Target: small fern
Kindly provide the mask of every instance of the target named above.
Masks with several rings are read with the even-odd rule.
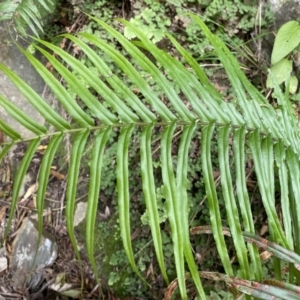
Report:
[[[9,20],[8,27],[14,27],[21,36],[26,36],[26,29],[28,25],[34,35],[38,37],[39,35],[38,31],[43,32],[43,26],[42,18],[45,17],[46,13],[52,13],[55,5],[55,0],[22,0],[21,2],[14,0],[7,0],[0,3],[0,21]]]

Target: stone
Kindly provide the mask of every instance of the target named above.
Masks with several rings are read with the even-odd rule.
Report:
[[[87,206],[87,202],[79,202],[77,205],[74,217],[74,227],[78,226],[85,218],[86,216]]]
[[[58,248],[54,239],[44,228],[42,234],[40,243],[38,246],[38,237],[37,222],[30,218],[24,218],[21,226],[18,230],[15,238],[11,246],[10,264],[10,272],[11,270],[13,284],[15,288],[21,288],[25,283],[30,290],[35,290],[43,280],[43,269],[48,266],[49,266],[56,260]]]
[[[7,252],[5,246],[3,246],[0,250],[0,274],[7,269],[8,264],[7,263]]]
[[[0,24],[0,44],[1,48],[0,55],[0,63],[4,65],[13,71],[35,90],[38,94],[42,95],[44,90],[45,84],[43,80],[27,59],[20,51],[16,45],[16,42],[25,48],[29,45],[21,39],[16,37],[13,39],[6,27],[6,22]],[[5,98],[9,100],[34,120],[43,125],[45,122],[44,118],[38,113],[22,94],[2,71],[0,71],[0,92]],[[28,138],[34,135],[33,133],[22,126],[11,117],[0,105],[0,118],[13,128],[24,138]]]
[[[279,28],[284,24],[289,21],[295,20],[295,21],[299,20],[300,16],[300,0],[298,1],[295,0],[293,1],[286,2],[280,5],[274,6],[278,9],[274,10],[275,14],[275,26],[276,26],[275,30],[278,31]]]

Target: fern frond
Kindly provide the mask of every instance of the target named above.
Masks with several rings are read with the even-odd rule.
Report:
[[[187,191],[187,166],[191,141],[198,135],[201,151],[202,173],[210,216],[211,229],[222,264],[227,275],[234,275],[222,228],[224,221],[229,226],[243,279],[262,280],[262,268],[257,247],[244,239],[243,230],[255,235],[255,229],[245,172],[245,149],[250,150],[255,166],[255,171],[263,204],[267,214],[272,239],[288,249],[300,252],[300,211],[298,198],[300,198],[299,145],[298,129],[285,98],[281,98],[281,108],[276,110],[268,102],[251,84],[240,69],[236,60],[220,39],[213,35],[198,17],[193,16],[215,49],[235,92],[235,101],[225,102],[192,56],[169,35],[170,40],[191,67],[192,71],[170,55],[159,49],[139,30],[126,21],[122,21],[141,40],[138,45],[133,44],[117,31],[100,20],[93,19],[113,36],[132,58],[133,64],[118,51],[104,41],[91,34],[81,33],[78,38],[68,34],[62,36],[77,44],[99,71],[99,77],[73,57],[58,47],[36,38],[36,49],[44,55],[68,85],[68,90],[32,55],[25,50],[21,50],[42,77],[72,119],[72,126],[60,116],[31,88],[21,79],[1,63],[0,68],[11,80],[34,107],[54,128],[53,132],[25,117],[21,111],[1,95],[0,105],[23,126],[29,129],[34,135],[21,165],[21,170],[13,190],[15,207],[20,184],[27,170],[29,161],[41,138],[50,137],[51,141],[43,158],[39,178],[38,205],[40,229],[44,194],[52,161],[63,135],[75,134],[70,160],[71,164],[68,178],[66,211],[68,229],[72,243],[76,245],[73,227],[73,216],[80,163],[90,132],[96,136],[90,166],[90,172],[86,232],[88,255],[96,275],[97,273],[94,258],[94,232],[105,146],[114,129],[118,132],[117,164],[116,169],[120,231],[125,251],[132,268],[141,276],[135,262],[131,239],[130,208],[130,190],[128,156],[131,150],[131,139],[134,129],[139,133],[142,186],[157,260],[165,281],[169,283],[164,260],[164,249],[161,235],[151,154],[152,132],[157,128],[161,129],[160,151],[161,171],[175,258],[178,283],[182,299],[187,299],[186,278],[186,262],[201,299],[205,298],[197,266],[192,255],[188,221],[189,211]],[[221,187],[226,214],[226,221],[221,218],[220,199],[214,179],[212,159],[213,154],[212,143],[213,136],[218,136],[218,162],[220,170]],[[98,48],[110,57],[126,79],[140,91],[139,98],[109,67],[97,54]],[[278,168],[280,183],[284,230],[281,224],[279,215],[275,208],[275,161]],[[22,141],[22,137],[0,119],[0,129],[12,139],[2,151],[0,158],[6,153],[11,145]],[[148,74],[160,89],[162,97],[153,92],[152,87],[140,74],[140,70]],[[174,131],[181,129],[175,164],[173,141]],[[229,137],[233,140],[234,167],[230,166]],[[91,115],[81,108],[75,99],[74,94],[89,108]],[[161,68],[147,58],[143,51],[150,52]],[[78,74],[93,90],[86,88],[74,73]],[[59,60],[49,54],[49,50],[59,55]],[[94,126],[94,118],[99,120],[100,126]],[[289,208],[295,210],[289,215]]]
[[[39,35],[38,31],[43,32],[43,24],[42,20],[45,15],[45,12],[50,13],[53,11],[54,6],[54,2],[51,0],[23,0],[19,1],[11,0],[7,0],[0,3],[0,21],[5,21],[3,20],[11,21],[17,30],[19,34],[25,36],[27,35],[26,30],[28,26],[34,35],[38,37]],[[9,27],[12,24],[8,24]]]

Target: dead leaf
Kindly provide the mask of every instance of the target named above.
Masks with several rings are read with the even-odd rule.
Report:
[[[62,295],[73,298],[77,298],[80,296],[81,292],[79,289],[72,289],[73,286],[70,284],[65,282],[66,278],[64,273],[59,273],[61,274],[58,274],[55,280],[55,283],[52,284],[48,287],[51,289]]]
[[[101,217],[105,220],[109,218],[110,214],[111,216],[110,210],[108,206],[106,206],[104,214],[100,213],[100,217]]]
[[[37,149],[38,151],[42,151],[47,149],[47,145],[39,145]]]
[[[10,254],[12,253],[11,245],[6,241],[5,244],[7,253]]]
[[[131,235],[131,241],[135,240],[140,234],[142,229],[140,228],[136,229]]]
[[[33,184],[27,189],[27,190],[25,194],[21,200],[20,200],[19,204],[22,204],[24,202],[37,191],[38,187],[38,183],[37,182]]]
[[[5,205],[1,207],[0,210],[0,220],[1,222],[3,218],[6,214],[6,213],[8,206]]]
[[[263,236],[268,230],[268,225],[267,224],[263,224],[260,231],[260,235]]]
[[[151,262],[147,270],[146,277],[146,278],[150,278],[149,277],[153,280],[155,278],[153,266],[152,262]]]
[[[77,205],[76,210],[74,216],[74,224],[73,224],[75,227],[79,225],[85,218],[86,216],[87,206],[87,202],[79,202]]]
[[[0,257],[0,273],[5,270],[6,270],[8,265],[7,262],[7,258],[5,257]]]
[[[273,253],[268,251],[265,251],[260,254],[260,258],[263,262],[264,261],[268,259],[273,256]]]
[[[59,172],[52,169],[50,170],[50,174],[59,180],[65,180],[65,175]]]
[[[42,216],[44,217],[49,216],[50,213],[51,215],[51,209],[49,208],[47,208],[43,210],[43,212]],[[36,215],[31,215],[30,218],[32,220],[36,220],[37,222],[38,218],[38,214],[34,214]]]
[[[49,288],[64,296],[72,298],[77,298],[80,296],[81,292],[79,289],[72,289],[72,285],[67,283],[65,283],[62,287],[59,283],[57,284],[51,284]]]

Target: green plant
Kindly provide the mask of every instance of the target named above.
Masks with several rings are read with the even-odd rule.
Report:
[[[143,1],[138,1],[133,4],[133,12],[135,16],[130,19],[130,23],[134,26],[139,28],[144,31],[147,37],[155,43],[160,41],[165,37],[165,32],[170,25],[171,27],[171,21],[169,16],[170,12],[169,6],[164,3],[158,1],[148,0]],[[125,27],[124,33],[125,37],[131,39],[136,37],[135,32],[130,30],[130,27]]]
[[[27,36],[26,30],[27,26],[31,29],[32,33],[39,37],[38,31],[43,32],[43,26],[42,19],[48,14],[52,12],[55,6],[56,0],[44,0],[40,1],[32,0],[24,0],[20,1],[12,0],[8,0],[0,2],[0,21],[9,20],[10,24],[7,26],[14,26],[20,35]]]
[[[293,65],[293,61],[287,57],[299,46],[300,42],[300,27],[298,21],[289,21],[282,26],[279,30],[276,36],[271,58],[271,65],[270,72],[272,72],[274,77],[278,84],[285,82],[286,85],[288,85],[288,89],[291,94],[295,94],[297,90],[298,86],[298,79],[296,75],[292,75]],[[267,87],[273,88],[275,85],[270,74],[267,79]]]
[[[178,1],[176,9],[177,28],[176,29],[176,37],[181,44],[188,48],[194,57],[201,61],[206,60],[209,55],[211,60],[212,56],[215,60],[219,60],[214,54],[212,47],[198,26],[196,21],[185,17],[187,8],[192,12],[198,13],[206,23],[208,27],[213,33],[219,37],[228,45],[235,50],[239,48],[244,42],[244,36],[253,35],[253,28],[259,25],[259,30],[262,31],[267,28],[272,22],[274,18],[269,6],[266,3],[260,13],[264,16],[259,15],[258,7],[256,1],[224,0],[215,0],[213,1]],[[169,0],[168,2],[173,3],[174,1]],[[256,23],[259,17],[259,24]]]
[[[185,65],[157,47],[141,31],[125,21],[120,21],[135,33],[143,50],[150,52],[160,68],[144,55],[139,48],[114,29],[99,19],[92,18],[118,41],[135,62],[161,89],[163,97],[159,98],[136,68],[116,49],[91,33],[80,33],[78,38],[69,34],[61,35],[80,47],[100,73],[99,77],[68,53],[48,42],[38,39],[34,47],[46,57],[72,90],[72,95],[30,52],[20,49],[44,79],[73,120],[73,127],[42,100],[38,95],[15,74],[1,63],[0,68],[21,91],[27,99],[55,129],[54,132],[28,118],[22,111],[0,95],[0,105],[21,124],[30,130],[35,136],[28,141],[27,150],[21,162],[15,179],[9,217],[13,217],[21,184],[32,157],[42,138],[51,138],[43,158],[38,178],[39,188],[36,199],[39,218],[38,227],[41,232],[44,200],[51,164],[64,135],[68,133],[74,135],[68,176],[66,214],[68,233],[76,251],[73,223],[74,209],[79,170],[84,150],[90,134],[96,136],[91,158],[86,230],[86,244],[89,258],[97,276],[94,254],[94,233],[105,148],[114,130],[118,131],[116,159],[116,177],[120,233],[127,258],[133,270],[145,281],[136,264],[131,239],[129,177],[128,159],[132,144],[132,135],[135,128],[139,133],[139,143],[142,186],[154,248],[162,276],[168,285],[170,279],[166,271],[164,246],[160,224],[156,190],[152,157],[152,133],[155,128],[161,129],[160,148],[160,171],[163,183],[168,225],[170,230],[178,285],[182,299],[187,299],[186,278],[191,278],[201,300],[206,298],[200,277],[224,281],[233,288],[246,294],[265,299],[269,296],[293,299],[298,297],[287,284],[279,287],[270,281],[265,286],[261,283],[263,279],[262,267],[257,246],[246,242],[245,235],[254,239],[255,231],[245,173],[245,152],[250,151],[264,208],[269,221],[270,239],[277,242],[285,254],[274,261],[274,273],[277,278],[281,278],[280,259],[286,260],[298,268],[300,258],[293,250],[299,252],[300,242],[298,233],[300,229],[299,216],[300,179],[299,164],[299,129],[288,98],[275,86],[280,105],[276,111],[255,87],[246,78],[233,55],[219,38],[212,34],[202,20],[192,15],[215,50],[224,67],[236,96],[233,102],[224,101],[195,60],[171,35],[166,35],[186,61]],[[189,219],[188,184],[188,159],[191,143],[200,140],[202,175],[209,209],[210,227],[225,274],[199,272],[191,248]],[[12,140],[2,144],[1,159],[14,144],[25,141],[20,135],[0,119],[0,130]],[[227,220],[222,220],[218,195],[212,167],[213,159],[218,161],[220,172],[220,183]],[[229,227],[237,259],[238,273],[232,266],[226,241],[224,237],[223,222]],[[101,58],[94,51],[90,44],[101,49],[122,71],[122,77],[115,75]],[[279,175],[281,196],[281,212],[276,212],[274,176]],[[53,51],[93,89],[93,93],[71,72],[48,52]],[[93,118],[74,101],[73,92],[99,121],[101,125],[95,125]],[[178,127],[180,136],[176,159],[173,155],[174,133]],[[122,80],[124,75],[139,91],[139,98]],[[299,283],[292,265],[289,272],[289,283]],[[232,141],[233,167],[230,166],[229,144],[230,136]],[[217,149],[212,148],[212,138],[217,138]],[[94,96],[101,95],[101,101]],[[217,157],[211,157],[216,150]],[[283,230],[280,217],[282,213]]]

